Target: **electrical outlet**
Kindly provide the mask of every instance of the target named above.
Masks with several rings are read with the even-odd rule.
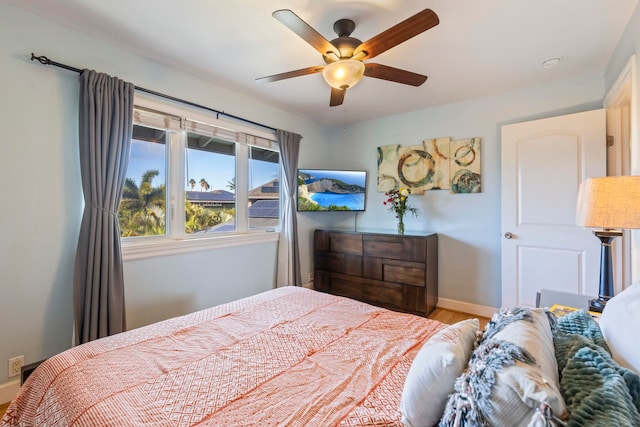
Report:
[[[21,374],[21,369],[24,364],[24,357],[25,356],[21,355],[9,359],[8,364],[8,376],[11,377],[17,376]]]

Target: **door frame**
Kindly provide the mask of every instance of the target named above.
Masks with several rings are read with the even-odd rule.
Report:
[[[638,119],[637,74],[636,55],[632,55],[614,83],[604,98],[603,105],[607,111],[607,135],[613,137],[613,144],[608,146],[607,155],[607,175],[640,175],[640,142],[638,138]],[[621,239],[614,240],[613,254],[614,258],[614,290],[616,294],[631,284],[640,281],[640,233],[635,230],[625,230],[624,234]]]

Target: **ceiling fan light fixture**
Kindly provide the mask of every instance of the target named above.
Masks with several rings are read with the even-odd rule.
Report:
[[[344,90],[353,87],[360,81],[364,74],[365,66],[363,62],[351,59],[343,59],[329,64],[325,66],[322,72],[325,81],[333,88]]]

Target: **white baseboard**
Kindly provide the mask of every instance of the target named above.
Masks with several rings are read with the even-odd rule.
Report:
[[[5,383],[0,384],[0,404],[6,403],[11,401],[16,396],[18,391],[20,387],[20,383],[19,378]]]
[[[446,309],[468,313],[479,316],[491,318],[498,310],[497,308],[468,303],[450,299],[443,298],[439,297],[438,300],[437,307]]]

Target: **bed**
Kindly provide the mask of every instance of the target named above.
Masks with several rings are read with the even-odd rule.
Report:
[[[74,347],[43,362],[27,379],[0,423],[0,427],[35,426],[335,426],[474,427],[478,426],[519,427],[596,426],[640,426],[640,378],[635,328],[618,328],[621,317],[628,324],[637,324],[640,314],[640,283],[611,299],[598,324],[584,309],[557,318],[545,308],[515,307],[500,309],[481,332],[476,318],[449,325],[417,316],[391,311],[349,299],[298,287],[284,287]]]
[[[285,287],[78,346],[48,359],[29,377],[7,411],[1,426],[110,426],[123,425],[184,426],[201,425],[224,426],[401,426],[399,408],[403,383],[416,352],[428,338],[445,326],[437,321],[390,311],[348,299],[297,287]]]

